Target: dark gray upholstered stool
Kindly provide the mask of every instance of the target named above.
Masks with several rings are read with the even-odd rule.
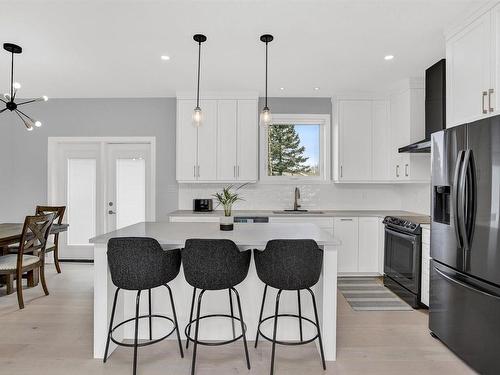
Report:
[[[259,335],[272,342],[271,368],[270,374],[274,374],[275,344],[286,345],[303,345],[318,339],[323,367],[326,371],[326,366],[315,297],[311,288],[318,282],[321,272],[323,260],[323,250],[320,249],[314,240],[273,240],[268,242],[264,251],[255,250],[254,254],[256,269],[258,276],[265,284],[255,343],[255,347],[257,347]],[[276,340],[278,317],[291,317],[298,318],[300,335],[300,341],[294,342],[287,342]],[[298,303],[298,315],[292,314],[279,314],[279,305],[281,293],[285,291],[297,291]],[[300,294],[301,290],[306,290],[311,294],[315,317],[315,321],[302,316]],[[278,289],[275,304],[275,314],[263,319],[263,312],[268,286]],[[304,340],[302,332],[302,321],[306,321],[316,326],[317,332],[314,337]],[[271,338],[263,334],[260,328],[262,323],[270,319],[274,319],[273,337]]]
[[[246,338],[246,326],[244,322],[239,295],[235,287],[245,279],[248,273],[251,256],[251,250],[241,252],[232,240],[190,239],[186,241],[185,247],[182,251],[182,257],[185,279],[193,288],[193,293],[190,316],[190,320],[185,330],[187,340],[186,349],[190,341],[194,342],[192,361],[191,374],[195,373],[197,345],[216,346],[228,344],[243,338],[247,367],[250,370],[250,364]],[[211,317],[223,317],[230,318],[233,325],[233,340],[219,342],[205,342],[198,339],[200,321]],[[202,298],[206,291],[228,289],[229,297],[231,314],[213,314],[201,316],[201,308]],[[234,317],[231,292],[235,294],[237,302],[239,317]],[[242,334],[236,337],[234,327],[235,320],[240,322]],[[197,289],[201,290],[198,297],[196,318],[192,319]],[[195,336],[191,338],[191,327],[195,323]]]
[[[139,238],[130,237],[126,238],[113,238],[109,240],[108,245],[107,257],[112,280],[117,289],[114,297],[111,317],[103,362],[106,363],[110,340],[119,345],[134,348],[133,373],[135,375],[137,371],[137,348],[153,344],[163,340],[176,331],[181,357],[184,357],[173,297],[171,289],[167,283],[175,279],[180,270],[181,256],[179,249],[165,251],[155,239],[149,238]],[[136,302],[136,312],[135,317],[122,322],[113,327],[117,299],[120,289],[137,291]],[[165,286],[168,290],[173,314],[173,318],[152,313],[151,304],[151,289],[161,286]],[[134,343],[130,344],[117,341],[113,338],[113,333],[118,327],[135,320],[135,328]],[[174,326],[169,333],[157,339],[152,340],[152,322],[153,318],[169,320]],[[149,341],[142,343],[138,343],[138,327],[139,319],[149,318]],[[139,308],[141,292],[148,289],[149,301],[149,315],[139,316]]]

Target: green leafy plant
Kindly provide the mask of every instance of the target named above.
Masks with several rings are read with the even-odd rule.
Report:
[[[247,184],[243,184],[234,191],[232,191],[234,185],[230,185],[223,188],[222,192],[217,192],[212,196],[218,201],[218,205],[222,205],[224,209],[224,216],[231,216],[232,208],[233,204],[238,201],[243,201],[244,199],[240,197],[237,191]]]

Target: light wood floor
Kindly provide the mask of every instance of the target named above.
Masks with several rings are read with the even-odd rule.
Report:
[[[32,375],[131,374],[132,349],[120,348],[114,352],[106,364],[92,357],[93,265],[62,263],[63,274],[57,275],[52,265],[48,266],[47,276],[50,296],[44,297],[41,286],[25,291],[25,310],[18,310],[16,295],[4,296],[6,290],[0,290],[0,374]],[[419,374],[474,374],[471,370],[438,341],[429,336],[427,325],[427,314],[423,311],[399,312],[354,312],[339,293],[338,338],[338,360],[328,364],[326,374],[379,374],[384,375]],[[198,359],[197,375],[269,374],[270,348],[269,343],[261,342],[257,351],[250,342],[251,370],[247,370],[244,361],[242,343],[238,342],[227,346],[214,348],[200,347]],[[158,344],[139,350],[139,375],[178,375],[189,374],[191,349],[184,359],[180,359],[175,341],[165,341]],[[276,375],[308,375],[323,374],[319,356],[313,343],[302,347],[277,347]],[[181,303],[183,296],[175,296],[177,303]],[[188,302],[190,296],[184,296]]]

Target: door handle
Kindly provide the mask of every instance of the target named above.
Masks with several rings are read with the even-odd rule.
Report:
[[[113,215],[117,214],[116,213],[115,211],[111,210],[110,211],[109,209],[108,214]]]
[[[489,89],[488,94],[488,101],[489,113],[494,112],[494,108],[492,106],[492,94],[494,94],[494,89]]]
[[[462,235],[460,229],[460,216],[458,211],[459,209],[459,181],[461,169],[462,164],[465,151],[461,150],[458,155],[456,161],[454,174],[452,196],[452,206],[454,223],[454,227],[457,241],[460,248],[464,247],[463,246],[463,242]]]
[[[485,109],[485,97],[488,96],[488,92],[487,91],[483,91],[482,94],[482,112],[483,114],[487,114],[488,113],[488,109]]]

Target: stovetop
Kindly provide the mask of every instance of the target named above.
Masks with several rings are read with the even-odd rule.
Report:
[[[430,217],[426,216],[401,216],[397,217],[393,216],[388,216],[384,218],[383,223],[387,226],[404,232],[416,234],[421,234],[421,224],[430,224]]]

